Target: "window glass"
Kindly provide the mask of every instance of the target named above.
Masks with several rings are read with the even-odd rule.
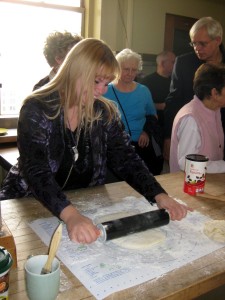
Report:
[[[67,6],[80,7],[80,2],[82,1],[78,0],[44,0],[46,1],[39,0],[26,0],[24,1],[31,2],[43,3],[50,4],[65,5]]]
[[[43,54],[44,42],[49,33],[56,31],[68,31],[75,34],[76,33],[81,35],[82,13],[71,11],[73,10],[64,10],[17,4],[0,2],[0,84],[2,84],[0,97],[1,101],[1,115],[7,115],[18,114],[23,100],[32,90],[34,85],[42,78],[48,75],[50,68]],[[73,1],[58,1],[45,1],[44,2],[65,4]]]

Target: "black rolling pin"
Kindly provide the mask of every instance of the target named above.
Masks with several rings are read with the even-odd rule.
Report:
[[[163,226],[168,224],[170,219],[168,213],[164,209],[156,210],[136,215],[123,218],[105,222],[97,225],[101,232],[99,239],[99,241],[103,242],[121,237],[134,233],[135,233],[149,229],[158,227]]]

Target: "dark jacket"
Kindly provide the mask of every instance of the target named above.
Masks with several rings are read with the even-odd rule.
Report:
[[[49,75],[43,78],[37,83],[34,85],[33,90],[35,90],[43,86],[49,82],[50,80]]]
[[[27,196],[32,194],[52,211],[57,217],[64,208],[70,204],[68,200],[55,179],[55,175],[61,163],[63,156],[65,147],[64,130],[64,115],[62,110],[57,118],[53,120],[49,119],[46,115],[51,115],[51,112],[47,106],[36,99],[31,99],[21,109],[18,125],[18,146],[20,154],[18,164],[12,167],[3,183],[0,193],[1,200]],[[110,124],[106,122],[107,118],[107,113],[104,108],[104,104],[99,101],[95,101],[94,108],[102,113],[102,119],[94,124],[91,134],[91,149],[93,149],[93,175],[89,186],[95,186],[105,184],[107,165],[120,177],[149,200],[154,202],[154,196],[165,191],[150,173],[145,165],[136,153],[130,143],[129,137],[123,129],[123,125],[117,120],[113,120]],[[51,98],[59,102],[58,93],[54,93]]]
[[[170,92],[166,99],[166,106],[164,112],[164,132],[165,138],[170,138],[172,130],[173,121],[176,115],[180,108],[193,99],[194,94],[193,89],[193,83],[194,75],[199,66],[205,62],[201,61],[194,52],[192,52],[177,57],[174,66],[171,79]],[[223,45],[221,45],[220,48],[223,58],[223,62],[225,65],[225,51]],[[225,126],[225,119],[224,112],[222,112],[222,118],[223,126]]]

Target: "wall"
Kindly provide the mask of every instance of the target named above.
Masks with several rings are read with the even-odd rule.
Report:
[[[88,36],[100,38],[104,40],[110,45],[113,50],[119,51],[127,46],[140,53],[158,54],[163,49],[164,39],[165,15],[168,13],[195,18],[199,18],[205,16],[211,16],[220,21],[223,27],[225,28],[225,20],[224,16],[225,8],[225,0],[137,0],[85,0],[91,3],[97,10],[92,8],[89,12],[90,16],[92,16],[92,20],[89,25],[89,28],[95,28],[97,23],[99,25],[98,32],[90,31]]]
[[[146,53],[159,53],[163,49],[164,41],[165,17],[166,13],[174,14],[188,17],[199,18],[210,15],[222,23],[223,21],[223,26],[225,29],[224,17],[225,5],[224,1],[216,3],[216,1],[202,0],[190,0],[186,1],[178,0],[134,0],[134,5],[133,34],[133,38],[131,46],[133,48],[137,50],[135,51]]]
[[[100,38],[101,24],[101,12],[102,0],[86,0],[84,1],[85,9],[85,16],[84,25],[85,23],[84,30],[84,37],[91,37]]]

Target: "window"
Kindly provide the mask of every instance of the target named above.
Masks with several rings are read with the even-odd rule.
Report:
[[[0,84],[2,85],[0,97],[0,115],[18,115],[23,100],[32,90],[34,85],[42,78],[46,76],[50,72],[50,68],[44,57],[43,52],[44,41],[50,32],[56,31],[68,31],[75,34],[76,33],[82,35],[82,28],[83,8],[80,7],[80,1],[72,0],[27,1],[0,1]],[[72,2],[74,6],[70,6]]]

